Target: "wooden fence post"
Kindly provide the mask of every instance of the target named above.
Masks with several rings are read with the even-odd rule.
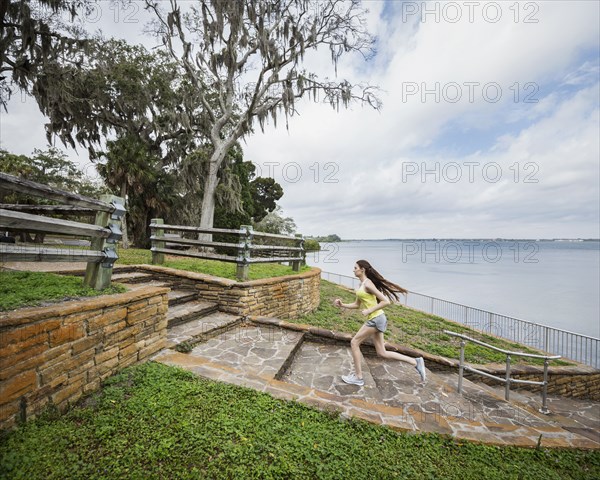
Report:
[[[237,266],[236,277],[238,281],[244,281],[248,280],[249,268],[249,262],[251,255],[251,248],[253,237],[253,227],[248,225],[240,225],[240,236],[238,250]]]
[[[113,232],[109,238],[93,237],[91,243],[90,250],[102,251],[105,255],[105,259],[99,263],[88,263],[84,280],[84,284],[97,290],[101,290],[110,286],[113,266],[118,257],[115,249],[116,243],[122,236],[120,227],[121,221],[125,211],[123,198],[111,195],[101,195],[100,201],[114,205],[116,210],[112,213],[99,211],[96,215],[95,225],[105,228],[110,228]]]
[[[299,272],[301,265],[302,267],[305,263],[305,259],[303,247],[304,241],[302,235],[303,234],[295,234],[296,239],[297,238],[301,240],[300,241],[299,246],[303,249],[299,252],[299,258],[297,261],[293,261],[292,264],[293,271],[298,272]]]
[[[163,253],[156,252],[152,251],[152,264],[159,265],[163,264],[165,260],[165,257]],[[165,241],[157,241],[153,240],[151,244],[151,248],[165,248]],[[152,231],[153,236],[164,236],[164,230],[161,228],[157,228]],[[151,219],[151,223],[163,225],[164,224],[164,220],[160,218]]]

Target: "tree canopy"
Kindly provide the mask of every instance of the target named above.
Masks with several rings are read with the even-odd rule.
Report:
[[[316,101],[324,100],[336,109],[357,100],[379,109],[380,103],[373,86],[352,84],[347,80],[330,80],[302,67],[304,58],[308,51],[328,48],[335,67],[343,54],[357,52],[367,57],[373,53],[374,38],[367,31],[362,8],[358,0],[251,0],[229,1],[198,0],[183,11],[176,0],[170,0],[170,12],[162,12],[162,2],[146,0],[147,7],[155,12],[157,20],[156,29],[170,55],[181,67],[200,102],[200,108],[191,109],[185,104],[182,116],[201,119],[193,123],[211,143],[212,148],[204,190],[201,227],[213,227],[215,200],[221,165],[230,150],[238,140],[252,133],[257,123],[262,129],[269,117],[276,123],[279,113],[287,118],[295,113],[297,101],[306,96]]]
[[[286,120],[297,112],[298,101],[303,97],[324,102],[338,110],[354,101],[380,108],[376,87],[334,78],[306,69],[304,59],[312,51],[328,50],[334,69],[344,54],[357,53],[367,58],[373,53],[374,38],[368,32],[359,0],[248,0],[231,1],[197,0],[180,6],[177,0],[170,0],[168,13],[161,10],[165,2],[146,0],[146,7],[156,14],[156,32],[163,40],[163,47],[149,52],[143,47],[128,45],[125,41],[88,38],[81,30],[58,23],[55,13],[66,13],[73,19],[92,4],[91,0],[3,0],[0,4],[0,89],[10,94],[6,73],[10,72],[12,84],[32,94],[48,120],[48,140],[55,134],[67,145],[87,145],[93,159],[99,159],[98,147],[108,140],[116,142],[107,147],[105,177],[111,188],[133,195],[140,208],[139,225],[156,210],[195,219],[203,227],[213,227],[216,210],[219,222],[259,220],[272,213],[283,190],[271,179],[254,178],[254,169],[235,152],[239,141],[265,125],[269,119],[276,124],[282,114]],[[130,152],[143,152],[140,158],[131,161]],[[143,191],[137,194],[133,184],[139,181]],[[146,160],[147,173],[138,163]],[[110,154],[120,149],[128,155]]]
[[[64,55],[69,58],[86,46],[86,39],[81,36],[81,31],[74,28],[66,29],[62,27],[57,19],[62,14],[66,14],[71,20],[91,6],[91,0],[1,0],[0,5],[0,107],[6,109],[8,100],[15,89],[29,91],[33,80],[37,81],[39,93],[53,88],[53,79],[42,74],[46,62]]]
[[[262,232],[287,235],[291,235],[295,233],[297,228],[294,220],[290,217],[284,217],[282,209],[278,206],[274,211],[269,213],[259,222],[255,222],[253,226],[255,230]]]

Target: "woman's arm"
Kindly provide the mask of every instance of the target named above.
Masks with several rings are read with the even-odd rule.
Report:
[[[334,305],[338,307],[341,307],[349,309],[355,309],[359,307],[359,304],[358,299],[354,302],[350,304],[345,304],[340,301],[342,300],[338,298],[334,300]]]

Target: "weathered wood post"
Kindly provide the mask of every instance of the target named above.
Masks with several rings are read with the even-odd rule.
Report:
[[[164,253],[156,252],[155,248],[165,249],[165,241],[152,240],[151,244],[152,258],[152,264],[159,265],[163,264],[165,259]],[[151,227],[152,236],[160,237],[164,237],[164,229],[157,227]],[[164,225],[164,220],[160,218],[151,219],[151,224]]]
[[[236,275],[237,281],[244,281],[248,280],[249,268],[249,262],[251,255],[251,248],[253,237],[253,227],[248,225],[240,225],[240,237],[238,247],[237,268]]]
[[[97,290],[101,290],[110,286],[113,267],[114,263],[118,258],[115,247],[118,240],[122,238],[121,227],[121,220],[125,212],[124,203],[124,198],[111,195],[101,195],[100,201],[113,205],[113,213],[100,211],[96,214],[95,225],[110,229],[111,233],[108,238],[92,237],[90,250],[95,250],[103,252],[105,257],[100,263],[88,263],[84,280],[84,284]]]
[[[292,267],[293,271],[298,272],[299,272],[301,265],[302,267],[305,263],[305,252],[303,247],[304,245],[304,240],[302,234],[294,234],[296,235],[294,236],[300,240],[299,245],[301,249],[298,253],[298,260],[292,262]]]

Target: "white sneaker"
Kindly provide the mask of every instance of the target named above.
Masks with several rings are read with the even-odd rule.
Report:
[[[344,382],[348,384],[350,384],[362,386],[364,385],[364,380],[360,378],[358,378],[353,372],[352,374],[345,376],[341,377]]]
[[[426,372],[424,363],[424,359],[421,357],[415,359],[417,363],[416,364],[415,368],[419,374],[422,382],[425,382],[426,378]]]

